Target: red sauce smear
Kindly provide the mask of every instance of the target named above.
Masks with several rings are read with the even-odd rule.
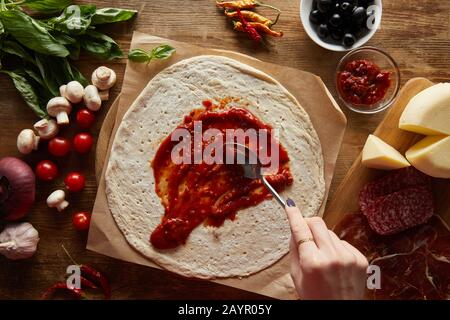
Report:
[[[380,70],[379,66],[368,60],[355,60],[347,63],[343,71],[339,72],[337,76],[338,88],[344,100],[347,102],[355,105],[370,106],[375,104],[384,98],[391,84],[390,72]]]
[[[234,221],[237,211],[258,204],[271,196],[260,180],[253,180],[243,177],[241,166],[226,164],[207,164],[203,162],[199,164],[175,164],[171,158],[172,148],[180,142],[171,140],[172,132],[161,144],[152,162],[156,186],[156,191],[165,209],[161,222],[152,233],[150,239],[153,246],[158,249],[170,249],[185,243],[193,229],[203,223],[215,227],[220,227],[227,218]],[[178,127],[187,129],[191,134],[191,141],[193,142],[194,121],[202,121],[203,132],[211,127],[221,131],[225,140],[225,129],[267,129],[269,139],[273,139],[270,134],[271,127],[261,121],[246,109],[239,107],[232,107],[225,109],[227,104],[231,100],[223,100],[217,106],[207,101],[201,102],[205,108],[193,110]],[[292,184],[293,180],[288,164],[289,160],[288,154],[282,146],[275,142],[274,146],[279,149],[279,164],[277,172],[267,177],[268,181],[279,191]],[[211,142],[202,141],[202,150]],[[191,154],[192,158],[194,147],[191,142]],[[271,151],[268,147],[267,156],[271,156]]]

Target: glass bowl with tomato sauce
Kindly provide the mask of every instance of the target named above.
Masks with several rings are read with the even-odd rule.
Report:
[[[342,103],[350,109],[356,112],[366,114],[371,114],[383,111],[390,106],[397,96],[400,84],[400,73],[397,64],[389,54],[375,47],[363,47],[351,51],[344,56],[338,64],[335,77],[335,82],[337,92]]]

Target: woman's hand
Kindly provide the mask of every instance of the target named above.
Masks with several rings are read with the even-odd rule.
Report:
[[[318,217],[304,218],[292,200],[288,198],[286,209],[292,232],[290,247],[291,261],[291,275],[301,299],[363,299],[366,285],[368,261],[358,250],[347,242],[339,239],[333,231],[329,230],[323,220]]]

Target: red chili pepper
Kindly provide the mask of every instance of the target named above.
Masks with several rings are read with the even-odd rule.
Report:
[[[65,247],[61,245],[66,254],[72,262],[80,267],[81,272],[85,274],[91,280],[84,279],[89,282],[97,288],[90,280],[96,283],[102,289],[104,296],[105,300],[110,300],[111,296],[111,290],[109,282],[107,278],[99,271],[87,265],[82,264],[82,265],[78,264],[71,256]],[[83,277],[81,276],[82,285],[83,283]],[[87,284],[85,281],[85,285]]]
[[[93,289],[98,289],[98,288],[94,283],[82,276],[80,276],[81,288],[85,287]]]
[[[107,279],[102,273],[95,269],[87,265],[80,265],[80,269],[82,273],[83,273],[89,278],[93,281],[97,283],[102,289],[105,299],[108,300],[111,298],[111,289],[109,283]]]
[[[260,42],[262,41],[262,37],[261,36],[256,29],[246,21],[242,14],[241,10],[238,7],[237,12],[237,14],[242,24],[245,31],[249,36],[249,38],[256,42]]]
[[[86,298],[82,290],[81,289],[71,288],[67,287],[67,286],[66,282],[58,282],[53,285],[45,290],[44,294],[41,297],[41,299],[46,300],[50,299],[55,292],[59,290],[70,292],[75,298],[80,299],[84,299]]]

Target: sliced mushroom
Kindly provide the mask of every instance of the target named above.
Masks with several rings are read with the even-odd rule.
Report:
[[[111,88],[116,82],[116,73],[111,69],[104,66],[103,66],[96,68],[93,73],[91,78],[93,85],[94,85],[100,90],[106,90]]]
[[[56,117],[57,121],[57,124],[61,125],[64,124],[68,124],[69,122],[68,114],[70,114],[72,107],[70,103],[66,98],[62,97],[54,97],[48,102],[47,107],[47,111],[50,116],[55,117]]]
[[[65,87],[64,92],[62,96],[72,103],[78,103],[82,101],[83,100],[84,90],[83,86],[77,81],[70,81]]]
[[[101,100],[97,87],[93,85],[88,85],[84,90],[84,102],[87,108],[91,110],[92,111],[96,111],[100,109],[101,105]]]
[[[59,130],[59,128],[56,122],[52,119],[48,120],[49,119],[43,119],[41,120],[40,120],[34,124],[34,128],[38,133],[41,139],[48,140],[54,137],[58,134]]]
[[[69,202],[65,200],[65,192],[62,190],[57,190],[53,192],[52,192],[47,199],[47,205],[51,208],[55,208],[60,212],[67,208],[69,204]]]
[[[20,153],[24,154],[28,154],[32,152],[33,150],[37,150],[40,139],[40,137],[36,135],[35,134],[33,130],[29,129],[23,129],[19,134],[17,140],[17,147]]]

